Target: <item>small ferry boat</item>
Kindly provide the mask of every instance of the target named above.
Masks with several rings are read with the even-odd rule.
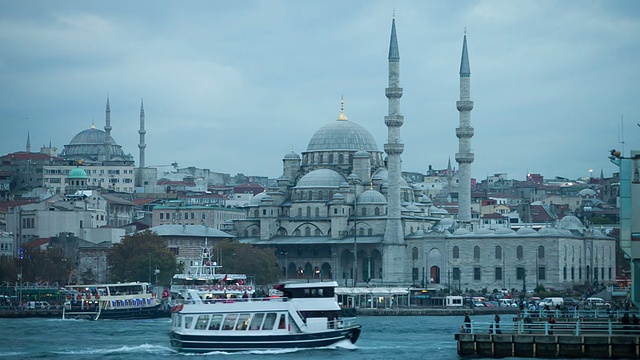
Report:
[[[340,317],[341,311],[335,297],[335,288],[339,285],[334,281],[329,282],[299,283],[282,284],[274,286],[285,295],[279,298],[249,299],[218,299],[203,301],[195,290],[188,290],[183,303],[172,308],[172,326],[170,335],[171,345],[179,351],[200,353],[216,351],[237,351],[294,348],[311,348],[329,346],[345,340],[355,344],[362,329],[354,317],[346,318]]]
[[[163,310],[163,304],[154,293],[150,291],[150,283],[142,282],[133,282],[129,283],[101,284],[73,285],[66,286],[67,300],[64,304],[62,315],[62,319],[75,318],[81,318],[93,320],[104,319],[141,319],[163,317],[170,317],[170,312]]]
[[[186,273],[178,274],[173,276],[170,289],[171,296],[173,304],[183,302],[182,298],[187,290],[196,290],[202,300],[207,300],[216,299],[245,298],[254,296],[255,288],[252,279],[243,274],[235,274],[223,273],[219,270],[223,267],[213,260],[212,255],[212,247],[208,247],[206,242],[201,248],[200,257],[189,269]]]

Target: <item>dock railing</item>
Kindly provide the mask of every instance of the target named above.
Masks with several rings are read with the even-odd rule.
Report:
[[[500,323],[471,321],[471,323],[465,323],[461,328],[461,332],[476,334],[507,334],[530,335],[572,335],[576,336],[585,335],[594,335],[594,334],[611,336],[616,335],[640,336],[640,325],[626,324],[622,324],[616,319],[603,319],[600,321],[585,321],[581,319],[576,319],[576,321],[558,321],[554,324],[547,321],[527,322],[523,319],[517,321]]]

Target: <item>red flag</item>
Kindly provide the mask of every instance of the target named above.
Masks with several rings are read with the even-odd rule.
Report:
[[[222,280],[224,282],[228,281],[227,280],[228,274],[226,274]]]

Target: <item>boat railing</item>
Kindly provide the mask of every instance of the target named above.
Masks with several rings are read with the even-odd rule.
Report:
[[[511,322],[502,322],[498,324],[494,322],[483,322],[473,321],[461,325],[461,332],[475,334],[538,335],[570,335],[574,336],[587,335],[601,335],[616,336],[621,335],[636,336],[640,336],[640,325],[623,324],[615,320],[609,319],[606,321],[582,321],[581,319],[566,322],[560,321],[553,323],[547,321],[529,322],[522,320]]]
[[[547,318],[550,316],[557,318],[611,318],[609,317],[620,318],[625,313],[632,313],[627,311],[613,308],[601,307],[602,308],[586,309],[570,309],[540,310],[525,310],[521,312],[523,318],[528,316],[542,318]]]

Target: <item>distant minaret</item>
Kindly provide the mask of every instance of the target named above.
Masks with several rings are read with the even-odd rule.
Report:
[[[145,168],[145,147],[146,149],[145,138],[146,131],[145,128],[145,116],[143,103],[143,99],[141,100],[140,119],[140,128],[138,132],[140,136],[140,143],[138,144],[139,150],[139,169]]]
[[[28,131],[28,134],[26,144],[26,152],[29,153],[31,152],[31,148],[30,135],[30,131]]]
[[[106,161],[111,160],[111,131],[112,129],[110,119],[110,108],[109,97],[107,97],[106,110],[105,109],[106,119],[106,123],[104,129],[106,134],[105,137],[105,159]]]
[[[450,156],[448,160],[447,173],[447,195],[448,197],[451,193],[453,188],[452,184],[453,182],[453,174]]]
[[[473,101],[470,100],[470,69],[467,48],[466,29],[465,29],[462,52],[460,70],[460,100],[456,102],[457,108],[459,112],[459,126],[456,130],[456,135],[459,140],[459,152],[455,154],[455,158],[459,165],[459,169],[458,220],[466,227],[470,227],[471,217],[471,164],[474,160],[474,155],[471,151],[470,139],[474,136],[474,129],[470,125],[470,113],[473,108]]]
[[[392,25],[388,60],[389,86],[384,90],[388,101],[388,116],[385,116],[385,124],[388,128],[388,142],[384,145],[384,149],[387,154],[388,186],[388,211],[385,234],[383,240],[383,279],[384,283],[400,284],[406,281],[403,267],[405,255],[404,242],[404,234],[401,219],[401,191],[400,187],[401,173],[401,155],[404,149],[400,136],[400,129],[405,118],[400,114],[400,100],[404,90],[399,86],[400,62],[394,15]]]

